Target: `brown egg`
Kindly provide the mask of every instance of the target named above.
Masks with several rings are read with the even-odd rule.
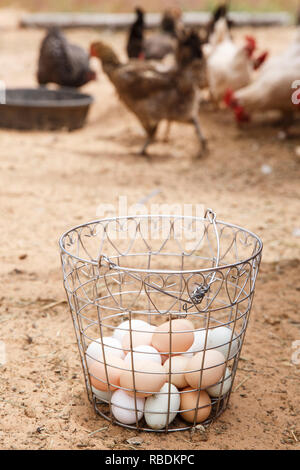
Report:
[[[120,383],[120,375],[122,371],[119,367],[125,369],[124,361],[120,358],[116,356],[110,354],[106,354],[107,376],[106,375],[105,367],[104,363],[96,361],[92,361],[89,366],[90,379],[92,386],[98,390],[105,391],[109,390],[107,379],[108,375],[108,381],[110,385],[110,390],[112,391],[119,387]]]
[[[203,356],[203,352],[200,352],[188,360],[187,369],[189,371],[196,371],[194,372],[186,372],[185,378],[189,385],[194,388],[206,388],[211,386],[217,383],[221,378],[224,374],[225,368],[225,359],[222,353],[218,351],[214,350],[207,350],[205,353],[202,376],[201,378],[201,371]],[[200,385],[200,378],[202,383]]]
[[[131,370],[126,370],[121,372],[120,379],[120,386],[125,388],[127,393],[132,396],[134,396],[134,386],[135,384],[136,396],[139,397],[145,397],[159,391],[166,381],[167,377],[164,370],[163,366],[156,362],[134,361],[134,380],[133,378],[133,374]]]
[[[171,329],[172,333],[171,340],[171,353],[179,353],[187,351],[193,343],[194,339],[194,334],[192,330],[194,330],[193,324],[189,321],[184,319],[176,319],[171,321]],[[161,352],[167,354],[170,352],[170,322],[168,321],[157,327],[153,335],[152,340],[152,345]]]
[[[172,356],[171,359],[171,378],[170,382],[178,388],[185,388],[188,384],[185,378],[185,371],[187,370],[187,366],[189,359],[182,356]],[[170,359],[167,359],[163,366],[167,375],[167,381],[169,381],[170,363]]]
[[[204,421],[209,417],[211,410],[211,400],[207,392],[203,390],[200,394],[198,405],[198,408],[197,405],[199,391],[193,391],[186,393],[181,393],[180,395],[181,397],[180,410],[189,410],[187,411],[181,411],[180,413],[184,420],[190,423],[193,423],[195,418],[195,411],[197,406],[196,420],[195,423],[200,423]],[[182,391],[186,392],[193,389],[189,387]]]

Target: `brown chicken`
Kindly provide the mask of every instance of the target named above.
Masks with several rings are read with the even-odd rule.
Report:
[[[147,133],[147,138],[140,154],[145,154],[148,146],[154,139],[159,124],[162,120],[189,123],[193,124],[201,145],[201,152],[206,148],[206,141],[201,131],[198,117],[199,101],[199,82],[201,73],[204,73],[203,61],[200,38],[195,32],[185,33],[183,38],[179,40],[177,52],[177,65],[172,69],[165,71],[161,71],[152,63],[137,60],[123,65],[110,46],[102,42],[92,43],[91,48],[91,56],[97,57],[101,60],[103,69],[115,87],[121,100],[137,117]]]

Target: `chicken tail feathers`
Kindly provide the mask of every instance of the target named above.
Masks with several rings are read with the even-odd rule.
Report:
[[[230,29],[233,25],[233,21],[228,18],[228,10],[229,10],[227,2],[222,2],[224,3],[219,4],[213,12],[211,21],[208,25],[207,32],[207,41],[209,40],[210,36],[214,33],[217,28],[217,24],[221,23],[222,24],[222,28],[223,30],[223,25],[226,25],[226,34],[228,34]],[[224,34],[224,31],[222,31],[222,34]],[[221,22],[219,21],[222,20]]]
[[[144,33],[145,24],[144,17],[144,12],[141,8],[137,7],[135,10],[136,14],[136,19],[130,28],[127,44],[127,54],[129,58],[138,58],[143,49]]]
[[[213,13],[213,18],[215,24],[220,18],[226,18],[228,13],[228,7],[226,3],[224,3],[217,6]]]

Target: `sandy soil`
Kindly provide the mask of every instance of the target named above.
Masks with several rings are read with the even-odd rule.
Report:
[[[138,122],[118,101],[114,89],[100,71],[98,81],[84,88],[96,98],[85,129],[72,133],[20,132],[0,130],[1,255],[0,338],[6,344],[7,362],[1,367],[0,384],[0,448],[5,449],[76,449],[83,448],[106,449],[132,449],[126,440],[136,435],[135,431],[125,431],[96,416],[86,396],[72,324],[65,302],[52,307],[52,303],[65,299],[61,278],[58,237],[71,226],[96,218],[98,206],[103,203],[117,204],[119,195],[126,195],[130,205],[158,188],[161,192],[149,203],[201,203],[214,209],[220,219],[241,225],[259,234],[264,242],[264,255],[248,331],[229,409],[204,433],[140,434],[139,449],[297,449],[300,441],[299,414],[299,366],[292,362],[292,342],[300,339],[299,307],[300,291],[300,239],[295,230],[299,229],[300,161],[295,148],[300,145],[300,134],[290,141],[278,140],[278,129],[260,118],[243,131],[237,129],[229,112],[204,110],[200,114],[203,129],[209,140],[210,156],[195,162],[196,141],[192,127],[174,124],[168,144],[160,140],[151,147],[149,159],[135,155],[144,138]],[[38,46],[44,32],[17,30],[14,24],[17,17],[9,12],[10,23],[2,15],[0,29],[0,78],[12,86],[34,86]],[[255,31],[259,44],[274,52],[282,50],[293,35],[293,29],[275,29]],[[70,39],[85,45],[101,35],[123,53],[124,35],[89,31],[68,32]],[[266,175],[261,170],[262,165],[269,165],[273,171]],[[251,30],[236,31],[237,37]]]

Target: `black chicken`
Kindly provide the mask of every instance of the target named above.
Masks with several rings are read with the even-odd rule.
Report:
[[[79,46],[69,43],[64,35],[58,28],[54,27],[49,30],[41,45],[38,66],[37,78],[40,85],[45,85],[48,83],[54,83],[66,87],[73,87],[77,88],[82,86],[96,78],[96,73],[90,68],[89,63],[90,58],[88,53],[84,49]]]
[[[137,7],[135,10],[136,16],[136,20],[132,25],[130,29],[129,34],[127,45],[127,54],[129,58],[140,58],[143,53],[144,35],[144,29],[145,25],[144,18],[144,11],[140,8]]]
[[[224,4],[221,4],[217,7],[216,8],[213,13],[212,18],[207,27],[207,41],[209,41],[210,36],[213,34],[215,26],[219,19],[224,18],[226,21],[229,30],[231,29],[233,25],[233,21],[229,19],[228,14],[228,4],[226,3],[222,3]]]
[[[177,38],[177,24],[179,20],[179,15],[177,11],[169,10],[165,11],[160,26],[161,32],[145,37],[144,34],[145,25],[144,18],[144,11],[140,8],[136,8],[136,19],[130,29],[127,45],[127,53],[129,58],[136,58],[150,60],[160,60],[170,53],[175,53],[178,41]]]

